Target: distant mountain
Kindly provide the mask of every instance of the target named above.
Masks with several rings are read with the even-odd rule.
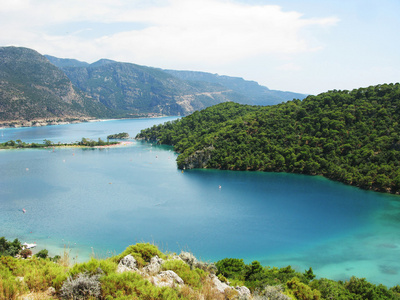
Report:
[[[195,82],[206,82],[220,85],[234,92],[243,96],[243,98],[236,102],[243,104],[262,105],[273,105],[295,99],[303,99],[308,95],[297,93],[275,90],[271,90],[264,86],[259,85],[257,82],[244,80],[243,78],[226,76],[221,76],[217,74],[213,74],[204,72],[188,71],[164,70],[168,73],[180,79]]]
[[[58,119],[67,119],[84,118],[103,117],[110,114],[110,110],[97,101],[88,97],[78,89],[76,89],[68,78],[63,72],[48,61],[44,56],[33,50],[25,48],[9,47],[0,47],[0,121],[17,120]]]
[[[59,67],[59,68],[66,67],[84,67],[89,66],[89,63],[80,61],[75,59],[69,59],[59,58],[52,56],[48,55],[44,55],[51,63]]]
[[[160,69],[137,65],[130,63],[122,63],[106,59],[102,59],[92,64],[77,66],[75,61],[59,59],[47,56],[50,61],[61,69],[77,87],[109,108],[122,115],[129,113],[133,115],[154,113],[168,115],[186,115],[209,106],[228,101],[236,101],[241,102],[246,101],[246,97],[229,89],[217,83],[207,82],[198,82],[183,80]]]
[[[0,123],[12,120],[29,120],[89,118],[129,117],[159,115],[187,115],[210,106],[224,102],[235,102],[245,104],[270,105],[298,98],[302,99],[305,95],[286,92],[272,91],[253,81],[246,81],[245,79],[200,72],[166,70],[103,59],[91,64],[73,59],[59,58],[52,56],[44,56],[31,49],[15,47],[0,47]]]

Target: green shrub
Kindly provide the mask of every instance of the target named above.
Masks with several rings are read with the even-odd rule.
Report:
[[[11,299],[9,300],[17,299],[18,296],[24,294],[27,290],[25,285],[19,280],[14,276],[12,274],[7,268],[3,267],[0,264],[0,299]]]
[[[23,276],[26,283],[30,290],[35,291],[44,291],[53,285],[53,281],[59,276],[65,274],[66,270],[65,268],[49,260],[38,259],[32,258],[33,259],[25,260],[21,261],[18,271],[18,276]]]
[[[364,278],[359,278],[352,276],[349,281],[346,281],[344,285],[347,290],[351,293],[363,297],[361,298],[367,300],[378,299],[399,299],[398,295],[391,290],[384,286],[380,284],[376,285],[369,282]]]
[[[110,260],[98,260],[94,258],[92,258],[87,262],[77,264],[76,263],[68,273],[68,275],[73,277],[80,273],[86,273],[90,275],[106,274],[106,275],[110,273],[115,272],[117,267],[116,263]]]
[[[300,280],[296,277],[294,277],[294,278],[286,283],[288,289],[290,294],[292,294],[296,299],[305,300],[317,300],[321,299],[321,294],[318,290],[314,290],[310,287],[304,283],[300,282]]]
[[[48,256],[48,250],[44,249],[41,250],[37,253],[34,255],[37,256],[39,258],[46,259]]]
[[[163,263],[162,268],[164,270],[171,270],[175,272],[185,283],[193,288],[199,289],[202,285],[202,281],[206,278],[207,274],[206,272],[202,270],[197,268],[193,270],[192,271],[189,265],[188,265],[184,262],[180,260],[168,260]]]
[[[227,258],[226,258],[219,261],[215,264],[218,270],[216,275],[222,275],[227,278],[232,279],[239,279],[243,280],[244,278],[244,271],[245,265],[243,259]]]
[[[137,243],[139,244],[132,245],[128,247],[120,254],[111,258],[111,260],[118,263],[121,259],[127,255],[131,255],[135,258],[137,262],[139,267],[142,267],[149,263],[151,258],[157,255],[158,256],[163,259],[165,259],[166,255],[161,252],[157,247],[157,246],[147,243]]]
[[[32,291],[43,291],[47,290],[51,286],[53,286],[53,282],[56,278],[61,276],[65,274],[66,270],[61,266],[47,259],[46,260],[34,258],[29,259],[25,260],[18,259],[11,257],[0,257],[0,268],[1,278],[7,278],[6,274],[13,277],[23,277],[25,286]]]
[[[120,274],[114,273],[104,276],[100,278],[101,286],[101,297],[105,299],[168,299],[178,299],[177,291],[170,288],[158,288],[138,274],[133,272],[125,272]]]
[[[14,239],[14,241],[13,242],[9,242],[4,238],[6,237],[0,237],[0,256],[16,256],[22,248],[20,241],[18,239]]]
[[[312,288],[320,291],[321,295],[324,299],[328,299],[343,300],[354,299],[353,295],[344,287],[344,285],[339,282],[323,278],[316,280],[314,280],[308,285]]]

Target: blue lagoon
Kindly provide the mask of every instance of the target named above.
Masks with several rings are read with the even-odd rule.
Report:
[[[399,284],[400,263],[398,259],[400,252],[400,237],[398,233],[400,225],[400,197],[361,190],[319,177],[279,173],[239,172],[208,170],[186,170],[183,174],[176,166],[176,156],[171,147],[155,145],[134,140],[129,146],[101,149],[68,148],[8,150],[0,151],[0,235],[9,239],[18,238],[23,242],[36,242],[39,249],[46,248],[54,255],[62,253],[66,245],[77,260],[86,260],[93,252],[96,256],[104,257],[123,251],[127,246],[139,242],[153,242],[165,251],[179,252],[183,250],[190,251],[204,261],[215,261],[228,257],[243,258],[247,263],[257,259],[264,265],[280,267],[290,265],[301,272],[311,267],[319,277],[344,280],[353,275],[390,286]],[[175,118],[120,120],[32,128],[2,129],[1,142],[19,139],[26,142],[41,142],[46,139],[56,142],[75,142],[84,138],[98,139],[114,133],[127,132],[134,137],[140,130]]]

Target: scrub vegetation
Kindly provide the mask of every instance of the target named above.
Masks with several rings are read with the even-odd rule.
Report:
[[[89,147],[108,146],[115,145],[119,143],[114,141],[112,142],[108,141],[106,142],[100,139],[100,138],[96,141],[86,138],[82,138],[82,140],[74,143],[54,143],[51,141],[46,139],[41,143],[26,143],[18,139],[17,141],[11,140],[0,144],[0,149],[13,149],[32,148],[36,148],[59,147],[65,147],[69,146],[78,147],[76,146],[85,147]]]
[[[373,86],[347,91],[334,90],[314,96],[309,96],[302,101],[296,100],[268,107],[243,105],[232,103],[223,103],[192,114],[186,117],[141,131],[136,138],[164,144],[173,145],[175,150],[180,153],[177,160],[178,167],[182,169],[201,167],[229,170],[248,170],[297,173],[313,175],[322,175],[328,178],[366,189],[400,194],[400,83]]]
[[[242,259],[226,258],[214,264],[198,262],[193,255],[187,253],[183,255],[165,254],[152,244],[144,243],[129,246],[122,254],[105,259],[92,259],[83,263],[67,264],[68,252],[59,261],[49,258],[46,251],[40,251],[41,255],[36,255],[24,259],[11,256],[7,249],[18,246],[18,241],[9,242],[1,237],[0,276],[0,299],[21,299],[25,297],[32,299],[194,299],[280,299],[284,300],[289,299],[352,299],[356,300],[367,299],[400,299],[400,285],[389,289],[382,285],[375,285],[362,278],[353,277],[346,281],[335,281],[323,278],[317,279],[311,268],[303,272],[298,272],[289,266],[284,268],[264,267],[257,260],[247,265]],[[162,285],[166,280],[161,280],[161,284],[155,284],[156,276],[164,272],[175,273],[184,283],[174,283],[170,285]],[[123,258],[133,257],[138,268],[123,272],[118,268]],[[163,261],[158,271],[146,271],[154,259]],[[242,295],[235,286],[240,286],[252,293]],[[216,281],[224,287],[218,289]]]

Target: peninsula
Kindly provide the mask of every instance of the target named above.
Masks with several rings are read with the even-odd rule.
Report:
[[[112,142],[109,141],[105,142],[99,138],[98,141],[90,140],[92,139],[82,138],[81,142],[69,143],[54,143],[51,141],[46,139],[41,143],[26,143],[18,139],[17,141],[11,140],[0,144],[0,149],[13,149],[34,148],[44,148],[67,147],[100,147],[115,146],[123,144],[123,142],[112,141]]]
[[[175,151],[180,152],[177,161],[179,169],[202,168],[213,168],[218,169],[299,173],[311,175],[321,175],[336,181],[366,189],[396,194],[400,194],[400,126],[398,121],[400,117],[400,83],[373,86],[347,91],[334,90],[314,96],[309,96],[302,101],[296,100],[268,107],[244,105],[230,102],[217,105],[177,120],[141,131],[135,138],[174,146]]]

